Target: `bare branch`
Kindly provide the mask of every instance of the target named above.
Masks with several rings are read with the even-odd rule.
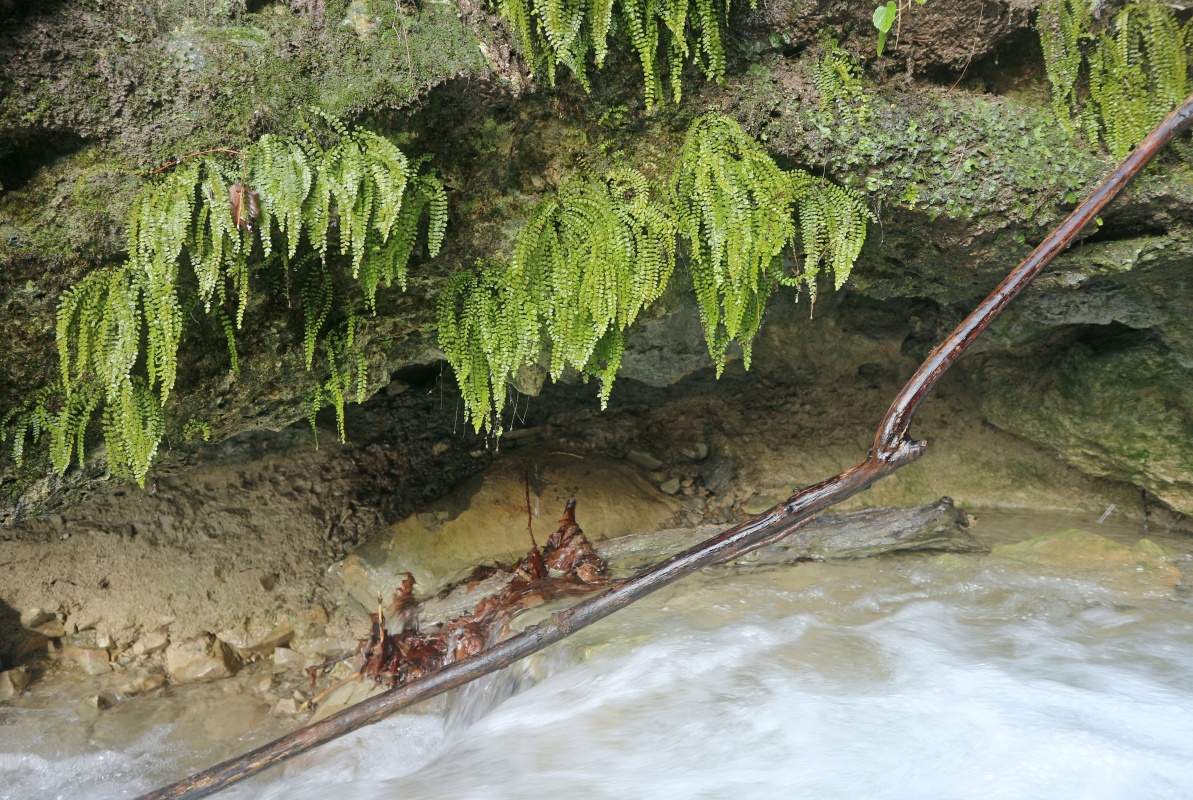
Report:
[[[819,511],[842,501],[921,456],[927,443],[909,438],[910,425],[921,402],[945,372],[1052,259],[1065,250],[1123,188],[1169,142],[1193,121],[1192,96],[1157,126],[1125,161],[989,295],[931,354],[897,396],[877,432],[872,449],[864,461],[837,476],[800,491],[772,509],[657,564],[629,580],[605,590],[493,647],[427,676],[374,697],[245,754],[144,796],[139,800],[160,800],[204,797],[314,747],[382,719],[402,709],[493,672],[542,649],[705,566],[733,559],[789,535]]]

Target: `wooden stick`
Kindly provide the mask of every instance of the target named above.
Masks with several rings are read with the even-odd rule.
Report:
[[[1077,236],[1147,163],[1193,120],[1192,96],[1160,123],[1117,169],[992,292],[929,356],[897,396],[879,427],[867,459],[839,475],[804,489],[768,511],[661,562],[625,582],[612,587],[480,653],[367,700],[256,749],[144,796],[139,800],[159,800],[204,797],[328,741],[378,721],[402,709],[496,671],[542,649],[705,566],[733,559],[789,535],[816,513],[851,496],[921,456],[927,443],[909,438],[909,428],[918,407],[943,374],[1046,265],[1072,243]]]

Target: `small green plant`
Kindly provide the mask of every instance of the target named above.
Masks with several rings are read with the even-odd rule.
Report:
[[[233,369],[239,368],[233,329],[241,326],[248,302],[252,271],[279,261],[284,272],[297,276],[304,319],[304,358],[308,371],[322,339],[330,377],[320,382],[316,397],[334,404],[342,431],[345,364],[363,387],[363,359],[352,355],[356,321],[350,312],[345,331],[323,334],[333,308],[337,264],[357,282],[366,307],[373,308],[379,284],[405,286],[407,264],[417,241],[420,221],[426,219],[428,249],[433,256],[440,246],[446,221],[446,195],[437,178],[420,171],[421,161],[411,162],[391,141],[365,130],[351,131],[330,119],[336,142],[325,149],[313,134],[300,138],[263,136],[245,152],[219,151],[240,156],[235,165],[213,151],[178,161],[140,191],[128,213],[128,259],[122,264],[90,273],[64,293],[56,316],[62,398],[56,415],[47,411],[56,403],[43,401],[15,414],[14,442],[50,430],[52,460],[59,471],[83,456],[82,445],[90,413],[101,404],[109,465],[114,474],[143,483],[164,431],[163,407],[175,385],[184,318],[179,298],[180,275],[185,268],[194,274],[199,302],[218,317],[227,337]],[[235,323],[222,309],[235,298]],[[312,253],[296,261],[303,240]],[[252,260],[258,247],[264,258]]]
[[[751,343],[761,323],[768,298],[775,285],[806,286],[814,300],[817,276],[824,265],[834,274],[834,285],[839,288],[844,283],[865,239],[868,211],[860,195],[799,170],[787,172],[779,168],[765,151],[730,118],[708,113],[691,125],[671,184],[678,228],[692,253],[690,267],[708,346],[721,375],[728,343],[736,340],[742,347],[747,369],[751,359]],[[785,274],[777,257],[786,246],[794,249],[798,235],[805,256],[795,275]]]
[[[210,442],[211,436],[210,426],[206,423],[192,419],[187,421],[183,427],[183,438],[188,441],[193,442],[201,441],[204,442]]]
[[[872,19],[874,27],[878,30],[877,49],[877,56],[881,57],[890,31],[894,27],[898,33],[901,28],[904,14],[910,12],[912,1],[922,6],[927,0],[888,0],[888,2],[875,8]]]
[[[564,183],[557,196],[538,203],[516,241],[511,263],[489,262],[476,271],[455,276],[441,296],[439,306],[439,340],[461,386],[467,416],[477,430],[494,428],[509,384],[521,365],[544,353],[551,378],[556,381],[568,367],[600,380],[602,406],[606,403],[624,351],[624,330],[664,291],[674,269],[675,227],[670,215],[657,202],[658,190],[638,172],[619,168],[602,177],[578,176]]]
[[[814,62],[813,77],[819,97],[820,110],[826,115],[851,125],[863,125],[870,115],[870,99],[863,87],[861,73],[857,62],[839,46],[837,39],[823,38],[824,54]]]
[[[452,277],[439,302],[439,340],[461,388],[466,417],[476,429],[500,432],[499,414],[506,401],[506,392],[521,368],[542,359],[554,380],[569,368],[600,379],[602,406],[606,403],[623,355],[625,332],[641,312],[663,293],[673,273],[678,240],[684,242],[709,349],[721,374],[729,341],[741,343],[749,367],[750,346],[775,285],[805,286],[814,295],[817,275],[827,267],[840,288],[864,242],[868,212],[859,194],[799,171],[785,172],[731,119],[711,113],[693,123],[665,196],[634,170],[616,170],[601,178],[580,176],[565,183],[557,196],[540,202],[517,238],[511,264],[491,261]],[[804,257],[795,274],[784,273],[781,250],[799,246]]]
[[[1171,8],[1154,2],[1128,5],[1117,14],[1107,31],[1095,32],[1093,16],[1085,0],[1046,0],[1036,22],[1052,92],[1052,102],[1058,121],[1072,135],[1080,126],[1092,140],[1101,137],[1112,155],[1122,158],[1170,111],[1190,93],[1190,22],[1182,28]]]
[[[500,0],[499,7],[522,42],[523,50],[533,69],[545,68],[549,82],[554,83],[558,65],[566,66],[587,90],[588,86],[587,69],[590,56],[599,69],[607,56],[610,36],[615,29],[624,31],[643,68],[645,101],[648,108],[655,106],[664,95],[662,76],[665,67],[674,101],[678,103],[682,94],[681,73],[685,62],[696,62],[709,80],[722,81],[727,62],[721,36],[729,10],[728,0],[582,0]]]

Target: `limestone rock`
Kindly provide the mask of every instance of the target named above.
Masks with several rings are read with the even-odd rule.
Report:
[[[626,460],[627,460],[645,470],[650,471],[658,470],[664,466],[663,462],[649,453],[641,450],[631,449],[626,453]]]
[[[33,629],[56,618],[53,614],[37,607],[28,609],[21,614],[21,626],[27,629]]]
[[[712,459],[702,464],[699,473],[709,491],[717,495],[723,495],[731,486],[736,473],[736,467],[732,458],[727,456],[720,456]]]
[[[1146,538],[1142,538],[1131,548],[1148,556],[1169,564],[1171,564],[1180,559],[1180,554],[1173,548]]]
[[[7,700],[21,693],[28,684],[30,679],[28,673],[22,668],[18,668],[0,672],[0,702]]]
[[[269,632],[246,648],[249,652],[264,654],[272,653],[275,649],[289,644],[295,635],[295,631],[289,620],[282,620]]]
[[[275,716],[295,716],[298,712],[298,702],[292,698],[284,698],[278,700],[273,706],[270,713]]]
[[[239,669],[240,662],[228,646],[213,636],[207,635],[170,645],[166,651],[166,667],[170,680],[177,685],[233,676]]]
[[[66,635],[66,628],[62,621],[52,618],[31,629],[48,639],[60,639]]]
[[[133,652],[137,655],[142,655],[156,652],[166,647],[169,642],[168,630],[165,628],[160,628],[144,634],[133,644]]]
[[[139,670],[132,674],[123,682],[117,685],[116,690],[120,695],[131,696],[146,694],[165,685],[166,677],[160,673]]]
[[[1167,596],[1181,579],[1181,570],[1146,553],[1092,533],[1076,529],[1069,529],[1013,544],[994,548],[992,556],[1076,573],[1107,587],[1137,597]]]
[[[89,675],[95,676],[105,674],[111,671],[110,657],[107,650],[100,648],[66,646],[63,652],[64,657],[72,661],[81,669]]]
[[[279,647],[273,650],[273,657],[275,669],[281,671],[296,669],[301,670],[306,668],[306,657],[303,655],[288,648],[283,647]]]
[[[475,565],[496,560],[512,561],[524,555],[529,547],[525,487],[521,470],[492,470],[380,534],[350,555],[341,566],[340,575],[350,592],[365,606],[375,608],[378,591],[387,598],[401,582],[404,572],[414,574],[417,594],[423,597],[468,573]],[[678,511],[678,503],[647,482],[638,470],[622,462],[591,456],[580,459],[566,454],[528,452],[526,458],[535,464],[541,481],[532,485],[531,502],[535,510],[534,529],[540,545],[554,529],[568,499],[577,499],[577,520],[591,541],[655,530]]]

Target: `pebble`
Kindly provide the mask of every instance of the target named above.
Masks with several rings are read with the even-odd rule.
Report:
[[[660,490],[669,495],[675,495],[680,489],[680,480],[674,477],[663,482],[660,486]]]
[[[275,716],[295,716],[298,712],[298,702],[293,698],[284,698],[278,700],[271,709],[271,713]]]
[[[665,465],[662,461],[650,454],[644,451],[635,449],[630,449],[625,456],[627,460],[645,470],[650,471],[658,470]]]
[[[105,674],[111,671],[110,657],[107,650],[100,648],[66,646],[63,652],[64,657],[75,663],[78,667],[88,674],[93,676]]]
[[[239,669],[240,663],[230,647],[210,634],[168,646],[166,653],[166,668],[171,681],[176,684],[182,684],[233,676]]]
[[[28,629],[34,629],[43,624],[55,619],[55,615],[40,608],[34,607],[25,611],[21,616],[21,627]]]
[[[160,673],[139,670],[115,688],[120,695],[131,696],[146,694],[165,685],[166,677]]]
[[[163,627],[147,633],[141,636],[133,645],[132,650],[135,655],[144,655],[158,651],[166,647],[169,643],[168,630]]]
[[[274,666],[276,671],[284,671],[292,669],[305,669],[306,663],[306,657],[288,648],[280,647],[273,651]]]
[[[272,630],[257,641],[246,648],[250,652],[262,654],[272,653],[276,648],[288,645],[295,635],[295,630],[288,620],[281,620]]]

